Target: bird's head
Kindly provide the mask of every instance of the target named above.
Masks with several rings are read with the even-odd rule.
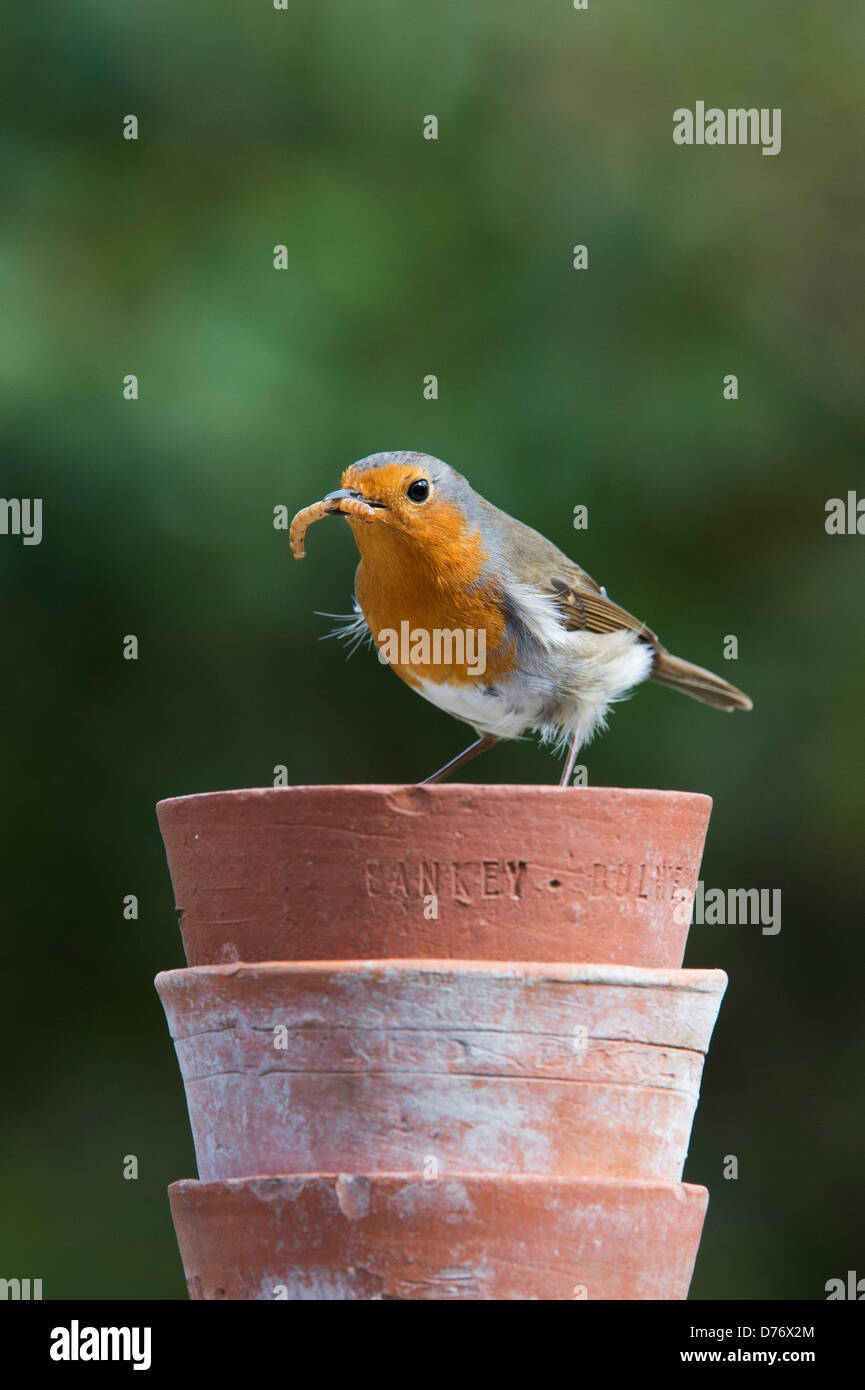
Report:
[[[399,451],[371,455],[352,464],[342,474],[342,488],[374,509],[376,526],[386,527],[392,533],[420,544],[434,545],[465,532],[467,525],[465,507],[466,493],[472,492],[466,481],[443,461],[423,453]],[[366,539],[362,523],[352,527],[360,546]]]
[[[372,569],[419,577],[423,571],[436,586],[476,585],[488,577],[492,557],[497,558],[499,547],[489,514],[494,511],[474,492],[467,480],[441,460],[420,452],[400,451],[372,454],[350,465],[343,473],[340,488],[297,515],[292,524],[292,547],[299,559],[303,553],[303,535],[308,525],[325,515],[344,515],[350,524],[362,559]]]
[[[374,562],[421,564],[454,577],[459,573],[466,583],[477,579],[487,558],[487,547],[483,544],[477,515],[476,496],[467,481],[443,461],[421,452],[399,451],[373,454],[352,464],[343,472],[340,489],[323,497],[321,506],[334,515],[343,511],[350,524],[362,558]],[[352,515],[351,501],[367,504],[368,511],[360,508]]]

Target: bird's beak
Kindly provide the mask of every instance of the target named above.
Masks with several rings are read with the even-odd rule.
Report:
[[[290,547],[296,559],[302,559],[305,553],[304,540],[306,532],[311,525],[328,515],[344,515],[351,519],[359,518],[365,522],[371,522],[374,518],[376,508],[384,508],[385,504],[368,501],[361,492],[355,489],[347,488],[330,492],[318,502],[300,510],[292,520],[289,530]]]
[[[350,488],[345,488],[328,493],[322,500],[322,504],[326,506],[327,514],[342,514],[341,502],[348,499],[361,501],[374,508],[383,508],[384,504],[371,500],[358,490]]]

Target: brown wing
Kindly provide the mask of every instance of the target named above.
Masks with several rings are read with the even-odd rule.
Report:
[[[643,624],[608,598],[602,588],[590,575],[539,532],[517,521],[481,498],[475,496],[475,504],[489,520],[492,529],[502,534],[507,543],[508,573],[514,579],[534,587],[538,584],[539,575],[547,573],[550,577],[545,586],[555,596],[568,630],[587,630],[602,633],[625,629],[634,631],[656,651],[663,650],[655,634]]]
[[[556,575],[550,579],[548,588],[554,595],[568,630],[586,630],[601,633],[625,629],[633,631],[657,651],[661,645],[656,636],[649,628],[603,594],[585,587],[581,581],[583,573],[575,565],[570,576]]]
[[[475,495],[473,501],[481,515],[486,518],[491,531],[500,535],[507,559],[507,574],[522,583],[537,585],[539,571],[552,575],[559,574],[579,588],[600,593],[601,588],[592,577],[542,534],[511,517],[482,498]]]

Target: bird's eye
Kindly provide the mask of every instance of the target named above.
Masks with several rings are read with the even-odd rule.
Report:
[[[426,500],[429,495],[430,489],[429,483],[425,478],[420,478],[411,483],[405,492],[407,496],[413,503],[421,503]]]

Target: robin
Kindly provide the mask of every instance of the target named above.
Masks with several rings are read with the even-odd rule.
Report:
[[[569,749],[560,785],[569,785],[579,751],[605,723],[609,706],[647,678],[725,711],[752,709],[751,699],[724,679],[669,653],[650,629],[606,596],[606,590],[546,538],[488,502],[445,462],[424,453],[401,451],[373,454],[351,465],[341,477],[342,487],[296,515],[290,533],[293,552],[301,559],[306,527],[324,515],[346,515],[361,557],[355,578],[355,616],[348,627],[360,636],[367,627],[380,653],[407,684],[431,702],[474,728],[478,739],[424,782],[436,783],[502,739],[515,738],[530,730]]]

